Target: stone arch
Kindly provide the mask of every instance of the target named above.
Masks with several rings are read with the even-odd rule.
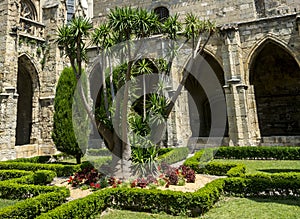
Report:
[[[20,13],[21,17],[26,18],[32,20],[38,20],[38,14],[36,8],[34,4],[31,0],[21,0],[21,8]]]
[[[204,90],[197,80],[193,77],[195,76],[189,75],[185,87],[188,91],[189,95],[189,105],[190,121],[192,133],[192,137],[207,137],[210,135],[211,127],[211,107],[217,107],[220,97],[215,97],[209,100]],[[218,79],[222,87],[225,85],[224,71],[220,60],[216,57],[209,50],[205,50],[203,57],[213,70],[215,72]],[[224,136],[228,137],[228,125],[227,125]],[[224,137],[222,136],[213,136],[216,137]]]
[[[300,70],[299,63],[289,48],[280,40],[269,37],[267,37],[257,45],[256,49],[249,58],[249,84],[254,86],[255,99],[256,103],[259,126],[262,137],[275,136],[293,136],[300,135],[300,103],[300,88],[299,84],[300,80]]]
[[[295,52],[294,52],[292,48],[288,47],[286,42],[278,38],[272,34],[268,34],[257,42],[251,49],[249,53],[248,57],[246,60],[245,69],[249,72],[246,75],[245,81],[249,84],[250,80],[249,78],[250,74],[251,64],[255,58],[258,53],[263,49],[263,46],[265,43],[272,42],[283,48],[285,50],[293,57],[300,67],[300,62],[297,58],[295,54],[297,53]]]
[[[39,92],[39,85],[38,74],[37,69],[34,64],[30,58],[27,54],[23,54],[19,56],[18,61],[17,86],[18,99],[17,110],[17,116],[16,139],[16,145],[21,145],[33,143],[31,139],[32,128],[34,121],[36,121],[37,114],[33,110],[37,108]]]

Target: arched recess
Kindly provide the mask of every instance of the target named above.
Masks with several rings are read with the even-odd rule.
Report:
[[[17,115],[16,140],[16,145],[22,145],[31,143],[30,138],[31,140],[32,124],[34,119],[33,116],[33,111],[34,105],[37,101],[38,95],[38,82],[37,71],[34,65],[26,54],[22,54],[18,59],[17,89],[18,94]]]
[[[218,107],[220,100],[217,99],[220,97],[214,97],[214,100],[209,100],[204,90],[200,84],[191,73],[188,77],[185,87],[190,95],[189,96],[189,106],[190,122],[192,133],[192,137],[206,137],[210,136],[211,128],[211,107]],[[222,67],[216,58],[208,52],[204,52],[203,56],[205,60],[216,75],[220,85],[219,87],[223,87],[225,85],[224,72]],[[228,125],[226,121],[226,126],[224,136],[228,138]],[[199,72],[197,72],[201,74],[201,66]],[[222,136],[212,136],[215,137],[224,137]],[[200,63],[195,63],[196,65]],[[218,128],[217,126],[213,128]]]
[[[157,14],[160,21],[163,22],[169,17],[169,12],[168,8],[167,8],[163,6],[158,6],[160,7],[156,7],[154,10],[155,13]]]
[[[300,83],[300,70],[299,65],[289,50],[278,41],[271,39],[265,39],[256,50],[251,58],[249,72],[249,83],[254,86],[255,97],[260,131],[262,137],[267,136],[291,136],[300,135]]]

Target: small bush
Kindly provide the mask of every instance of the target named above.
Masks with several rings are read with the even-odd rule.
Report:
[[[9,179],[18,178],[24,176],[29,175],[33,173],[32,171],[18,170],[0,170],[0,181],[8,180]]]
[[[260,146],[256,147],[250,146],[246,146],[248,147],[221,147],[216,149],[217,151],[215,155],[215,158],[236,159],[268,159],[289,160],[299,160],[300,158],[300,147],[274,147]]]
[[[158,155],[158,160],[160,163],[164,162],[170,164],[172,164],[183,160],[186,159],[189,153],[189,149],[186,147],[181,147],[177,148],[173,148],[170,150],[169,148],[165,149],[159,149],[167,152],[159,156]]]
[[[57,176],[69,176],[76,172],[80,170],[82,166],[88,165],[89,164],[73,165],[53,164],[44,164],[34,163],[14,162],[0,162],[0,170],[3,169],[14,169],[30,171],[45,170],[51,170],[55,172],[56,172]]]
[[[46,194],[42,194],[36,197],[24,200],[17,203],[15,205],[0,209],[0,218],[3,219],[9,218],[28,219],[35,218],[42,213],[55,208],[60,205],[64,203],[66,199],[69,195],[69,190],[65,189],[62,189],[58,192],[50,192]]]

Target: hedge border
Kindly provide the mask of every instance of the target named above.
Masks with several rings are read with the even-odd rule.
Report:
[[[173,164],[183,160],[186,159],[189,153],[189,151],[188,147],[179,147],[177,148],[171,148],[171,150],[159,156],[158,157],[157,159],[160,163],[165,162],[169,164]]]
[[[56,172],[57,176],[70,176],[74,173],[79,171],[85,166],[89,164],[84,163],[77,165],[73,165],[53,164],[43,164],[37,163],[17,162],[10,162],[4,161],[6,162],[0,162],[0,170],[7,170],[14,169],[30,171],[45,170],[51,170],[55,172]]]
[[[277,147],[271,146],[250,146],[236,147],[232,147],[226,146],[228,147],[223,147],[215,148],[216,151],[215,158],[232,159],[268,159],[289,160],[300,160],[300,147],[296,147],[276,146]]]
[[[0,172],[4,173],[6,172],[11,173],[15,172],[16,174],[11,174],[12,178],[5,180],[0,182],[0,198],[11,199],[19,199],[23,200],[14,205],[10,206],[0,209],[0,218],[34,218],[42,213],[54,208],[60,205],[65,202],[66,198],[70,195],[70,191],[66,187],[48,186],[44,185],[51,182],[56,175],[56,173],[52,171],[46,170],[39,170],[35,172],[30,171],[10,170],[0,170]],[[24,176],[17,178],[13,178],[15,176],[20,173]]]
[[[43,219],[58,218],[62,219],[77,218],[87,218],[99,214],[108,207],[124,210],[140,211],[147,212],[163,212],[174,215],[198,216],[208,211],[220,197],[222,195],[245,196],[257,196],[262,197],[269,196],[273,197],[282,196],[294,196],[298,197],[300,194],[300,173],[283,173],[281,174],[259,174],[245,175],[245,177],[234,177],[222,178],[215,180],[201,188],[194,193],[165,190],[157,190],[135,189],[121,188],[100,190],[84,198],[66,203],[54,209],[40,215],[37,219]]]

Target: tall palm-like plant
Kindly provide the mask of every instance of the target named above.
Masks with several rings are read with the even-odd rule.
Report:
[[[70,59],[71,65],[75,74],[77,79],[79,79],[81,75],[82,71],[82,60],[86,60],[86,49],[87,49],[85,41],[89,35],[89,32],[92,28],[92,24],[90,20],[86,18],[80,17],[76,17],[68,24],[66,24],[58,28],[57,35],[56,43],[57,43],[59,47],[63,48],[65,52],[67,57]]]
[[[191,58],[189,61],[188,65],[191,66],[193,65],[196,58],[198,54],[202,55],[204,51],[204,49],[211,37],[216,31],[216,25],[215,23],[208,20],[207,21],[203,21],[201,20],[196,16],[192,14],[188,14],[185,20],[185,34],[188,40],[192,39],[192,44],[193,46]],[[178,98],[183,88],[190,73],[187,69],[183,71],[183,76],[178,87],[177,88],[173,96],[172,97],[171,101],[167,108],[166,112],[166,116],[168,117],[172,110],[174,106],[174,104]],[[208,36],[207,36],[205,41],[201,47],[201,42],[203,38],[205,33],[208,33]],[[198,37],[197,44],[195,47],[195,42],[196,37]]]
[[[82,60],[86,60],[86,46],[85,41],[89,34],[89,30],[92,28],[92,24],[88,19],[81,17],[77,17],[72,20],[69,24],[66,24],[58,28],[57,34],[57,38],[56,43],[64,50],[66,55],[69,59],[72,67],[73,72],[76,77],[76,83],[82,74]],[[80,95],[83,102],[82,105],[92,119],[93,119],[93,114],[90,113],[89,106],[86,100],[84,89],[81,85],[81,91]],[[77,162],[80,163],[80,159],[83,154],[80,149],[77,149],[78,154],[75,155]],[[62,120],[61,123],[65,123],[69,121],[66,120]],[[64,109],[60,109],[66,111],[71,109],[66,108]],[[75,147],[79,147],[77,143]],[[59,140],[56,141],[59,142]]]

